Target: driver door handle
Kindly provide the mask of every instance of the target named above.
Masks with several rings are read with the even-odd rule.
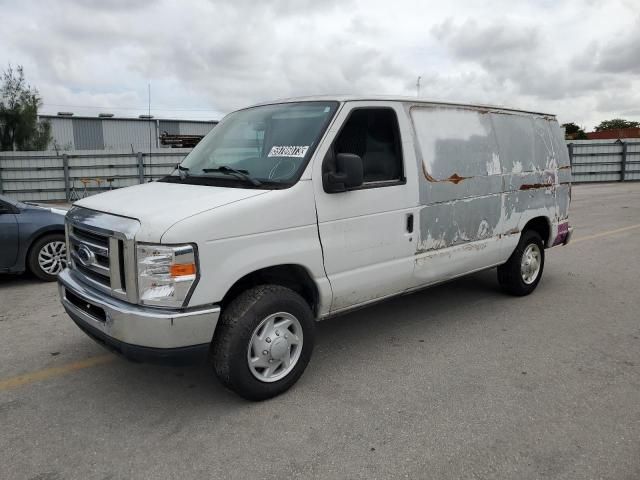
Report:
[[[413,233],[414,227],[414,215],[411,213],[407,215],[406,220],[406,231],[409,233]]]

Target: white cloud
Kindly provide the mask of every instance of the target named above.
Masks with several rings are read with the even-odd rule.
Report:
[[[0,65],[23,64],[30,82],[41,90],[47,113],[68,110],[89,115],[105,110],[133,117],[146,111],[148,81],[152,86],[152,107],[156,115],[185,118],[217,118],[232,109],[263,100],[309,94],[346,93],[414,95],[417,75],[422,76],[422,94],[433,98],[510,105],[558,113],[561,121],[573,121],[591,127],[601,120],[624,114],[638,120],[639,58],[640,5],[630,0],[602,2],[531,0],[520,2],[501,0],[451,2],[352,0],[319,2],[315,0],[278,0],[258,2],[252,0],[183,2],[128,0],[107,1],[81,0],[1,2],[3,18],[0,40]]]

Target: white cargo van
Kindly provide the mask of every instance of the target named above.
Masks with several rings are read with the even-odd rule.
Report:
[[[65,309],[78,326],[101,344],[133,360],[179,361],[210,357],[221,382],[248,399],[264,399],[285,391],[302,375],[313,350],[315,321],[483,269],[497,267],[499,284],[510,294],[527,295],[535,289],[542,276],[546,248],[569,242],[570,165],[562,131],[553,115],[502,108],[393,98],[315,97],[259,105],[229,114],[184,160],[174,172],[159,181],[100,194],[77,202],[67,215],[69,266],[59,277],[60,296]]]

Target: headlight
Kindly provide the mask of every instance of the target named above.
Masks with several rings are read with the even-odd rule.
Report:
[[[197,275],[196,253],[193,245],[180,245],[176,246],[143,244],[136,244],[137,259],[138,287],[139,300],[141,304],[170,307],[182,307],[196,282]]]

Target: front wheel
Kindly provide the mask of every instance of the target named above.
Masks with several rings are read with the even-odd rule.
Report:
[[[223,384],[243,397],[252,400],[261,400],[273,397],[287,390],[297,381],[304,371],[310,359],[313,348],[315,322],[310,307],[302,297],[290,289],[276,285],[262,285],[247,290],[239,295],[224,309],[213,340],[212,347],[214,370]]]
[[[512,295],[519,296],[529,295],[537,286],[542,276],[545,258],[543,241],[538,233],[532,230],[528,230],[523,233],[517,246],[510,258],[506,263],[498,267],[498,281],[503,290]]]
[[[65,236],[62,234],[50,234],[39,239],[34,243],[30,249],[27,261],[30,271],[38,278],[45,281],[52,281],[56,280],[57,276],[67,265]]]

